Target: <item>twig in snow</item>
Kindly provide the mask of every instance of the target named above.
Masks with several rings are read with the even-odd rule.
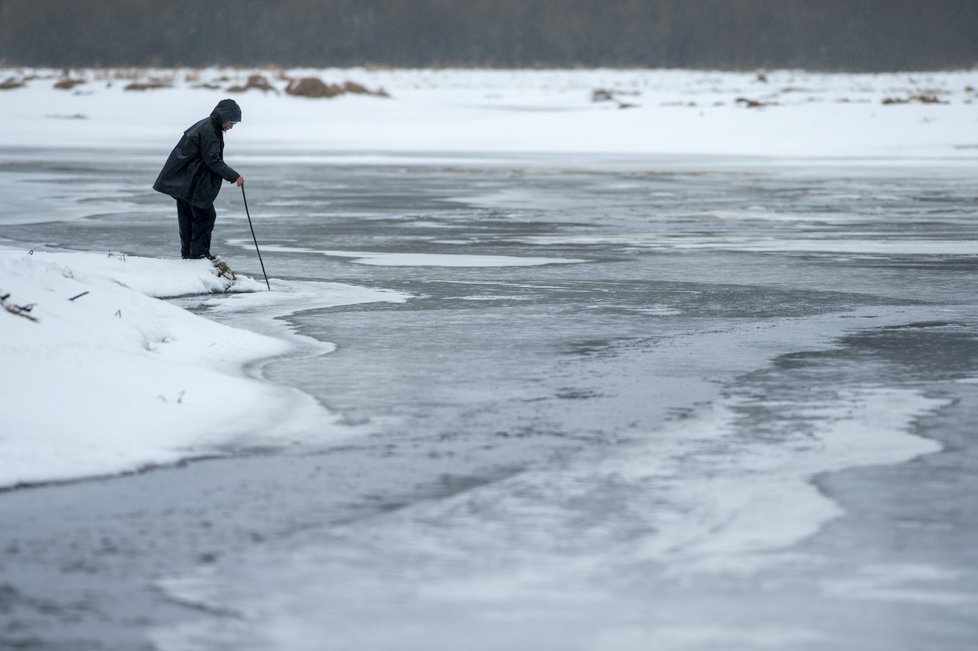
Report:
[[[8,303],[7,300],[11,294],[7,293],[0,297],[0,305],[8,312],[15,315],[23,317],[34,322],[39,322],[39,319],[30,314],[30,313],[37,304],[17,305]]]
[[[84,296],[90,293],[89,291],[85,291],[69,299],[71,301],[75,301],[75,300]]]

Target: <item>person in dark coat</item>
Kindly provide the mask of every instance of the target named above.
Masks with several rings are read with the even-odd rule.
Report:
[[[214,258],[210,250],[211,237],[216,219],[216,212],[213,204],[221,188],[222,179],[243,188],[244,178],[223,161],[224,133],[241,121],[242,111],[233,99],[222,99],[210,115],[187,129],[169,156],[152,189],[176,199],[182,259]]]

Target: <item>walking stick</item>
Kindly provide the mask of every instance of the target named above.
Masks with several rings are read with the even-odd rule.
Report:
[[[268,290],[270,291],[270,286],[261,255],[248,208],[244,186],[242,184],[241,189],[246,213],[256,249]]]

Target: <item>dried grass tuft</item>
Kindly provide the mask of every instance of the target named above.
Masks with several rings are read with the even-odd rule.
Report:
[[[290,79],[285,92],[290,95],[312,98],[333,98],[348,94],[357,94],[381,97],[389,97],[388,93],[382,89],[372,91],[360,84],[348,81],[341,85],[337,84],[327,84],[318,78],[314,77],[307,77],[299,79]]]

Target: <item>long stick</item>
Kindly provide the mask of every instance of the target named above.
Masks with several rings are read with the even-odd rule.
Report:
[[[246,213],[256,249],[268,290],[270,291],[270,286],[261,255],[257,240],[248,208],[244,186],[242,184],[241,189]]]

